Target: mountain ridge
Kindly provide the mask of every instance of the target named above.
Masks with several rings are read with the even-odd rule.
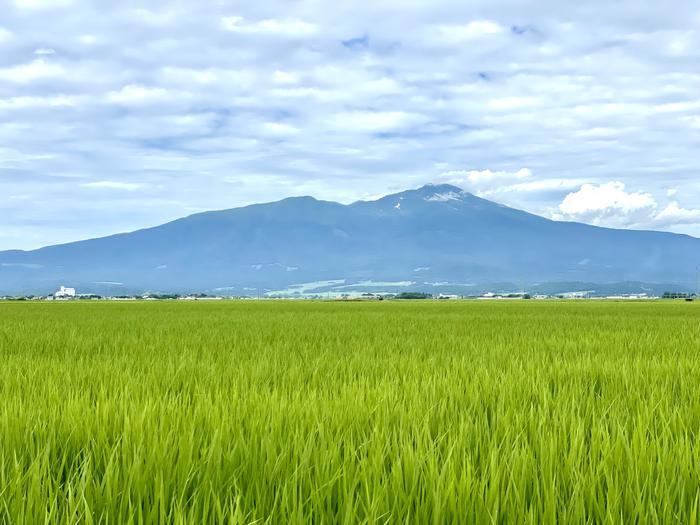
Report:
[[[351,282],[409,282],[419,272],[426,282],[479,283],[512,281],[532,284],[544,282],[693,282],[695,267],[690,261],[700,261],[700,240],[687,235],[641,230],[620,230],[570,222],[558,222],[484,199],[452,185],[440,184],[395,193],[372,200],[344,204],[303,196],[223,210],[201,212],[147,228],[26,251],[12,250],[0,252],[0,293],[36,292],[44,293],[61,284],[79,286],[87,292],[103,291],[101,283],[117,283],[131,291],[199,291],[225,287],[240,291],[246,288],[279,288],[300,283],[342,279]]]

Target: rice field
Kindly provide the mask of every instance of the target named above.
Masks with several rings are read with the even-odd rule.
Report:
[[[0,523],[28,523],[698,523],[700,515],[700,307],[684,303],[533,302],[366,302],[146,302],[0,303]]]

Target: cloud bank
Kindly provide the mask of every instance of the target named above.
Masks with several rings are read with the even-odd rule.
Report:
[[[681,0],[671,10],[662,5],[594,0],[577,5],[549,0],[525,5],[514,0],[459,2],[455,0],[370,2],[219,2],[63,0],[7,0],[0,13],[0,248],[27,248],[154,225],[190,213],[303,194],[345,202],[433,182],[450,181],[483,196],[542,215],[608,226],[662,229],[700,235],[700,178],[696,161],[700,143],[700,72],[700,4]]]

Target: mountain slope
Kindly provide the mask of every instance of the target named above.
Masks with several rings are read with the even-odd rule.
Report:
[[[149,229],[28,251],[0,251],[0,293],[48,293],[60,284],[76,286],[83,292],[122,289],[130,292],[150,290],[171,291],[194,291],[226,289],[239,294],[245,289],[280,289],[296,283],[329,280],[395,282],[429,283],[434,282],[463,283],[512,282],[524,284],[561,281],[615,282],[624,281],[691,283],[700,257],[700,239],[668,233],[604,229],[581,224],[556,222],[487,201],[449,185],[429,186],[347,206],[303,197],[221,211],[201,213]]]

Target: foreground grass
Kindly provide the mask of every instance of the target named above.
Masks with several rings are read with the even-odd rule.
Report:
[[[349,303],[278,302],[170,303],[0,303],[0,521],[16,523],[311,523],[414,523],[697,522],[700,504],[700,308],[683,303],[439,303],[435,302]]]

